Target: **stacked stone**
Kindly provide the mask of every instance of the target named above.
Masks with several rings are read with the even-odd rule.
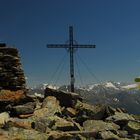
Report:
[[[15,48],[11,48],[6,46],[6,44],[2,43],[0,43],[0,89],[17,90],[21,90],[25,89],[25,79],[23,71],[21,66],[20,59],[18,52],[19,51]]]

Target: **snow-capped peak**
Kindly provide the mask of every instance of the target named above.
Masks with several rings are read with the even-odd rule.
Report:
[[[88,85],[88,89],[87,90],[89,91],[93,89],[95,87],[99,85],[100,84],[94,84],[92,85]]]
[[[105,87],[109,88],[113,88],[117,90],[119,89],[111,82],[107,82],[105,85]]]
[[[42,83],[44,84],[41,84],[35,87],[35,89],[39,89],[44,90],[46,89],[46,87],[53,89],[57,89],[60,88],[54,85],[51,85],[47,83]]]
[[[45,86],[51,89],[55,89],[55,90],[59,88],[59,87],[51,85],[49,85]]]

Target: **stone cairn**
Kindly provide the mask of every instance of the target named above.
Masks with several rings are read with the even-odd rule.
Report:
[[[19,51],[15,48],[11,48],[6,46],[6,44],[2,43],[0,43],[0,89],[15,90],[20,90],[25,89],[25,79],[23,71],[21,66],[20,59],[18,52]]]
[[[17,102],[21,103],[26,97],[25,92],[26,94],[25,80],[24,73],[21,66],[20,59],[18,52],[19,51],[15,48],[9,47],[5,44],[4,43],[0,43],[0,108],[1,106],[0,111],[6,110],[5,109],[6,105],[13,104],[17,103]]]

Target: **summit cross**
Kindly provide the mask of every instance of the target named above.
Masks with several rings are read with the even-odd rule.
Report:
[[[47,47],[50,48],[67,48],[70,55],[70,82],[71,92],[74,92],[74,85],[75,81],[74,72],[74,53],[76,48],[95,48],[96,46],[97,45],[93,45],[89,44],[91,45],[80,44],[82,45],[75,43],[75,40],[73,40],[73,27],[71,26],[69,26],[69,40],[68,44],[47,44]]]

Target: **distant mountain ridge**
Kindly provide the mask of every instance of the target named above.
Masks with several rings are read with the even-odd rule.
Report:
[[[121,107],[126,108],[129,112],[130,113],[136,114],[140,114],[140,89],[138,89],[136,84],[131,84],[120,82],[116,82],[111,81],[107,82],[87,85],[83,87],[75,87],[75,92],[80,94],[84,99],[93,104],[99,104],[99,103],[103,104],[107,104],[111,105],[115,107]],[[43,84],[36,86],[36,88],[30,89],[30,94],[37,94],[35,95],[42,94],[43,96],[44,92],[44,89],[47,87],[54,89],[62,90],[66,91],[70,91],[70,87],[66,85],[59,87],[47,84]]]

